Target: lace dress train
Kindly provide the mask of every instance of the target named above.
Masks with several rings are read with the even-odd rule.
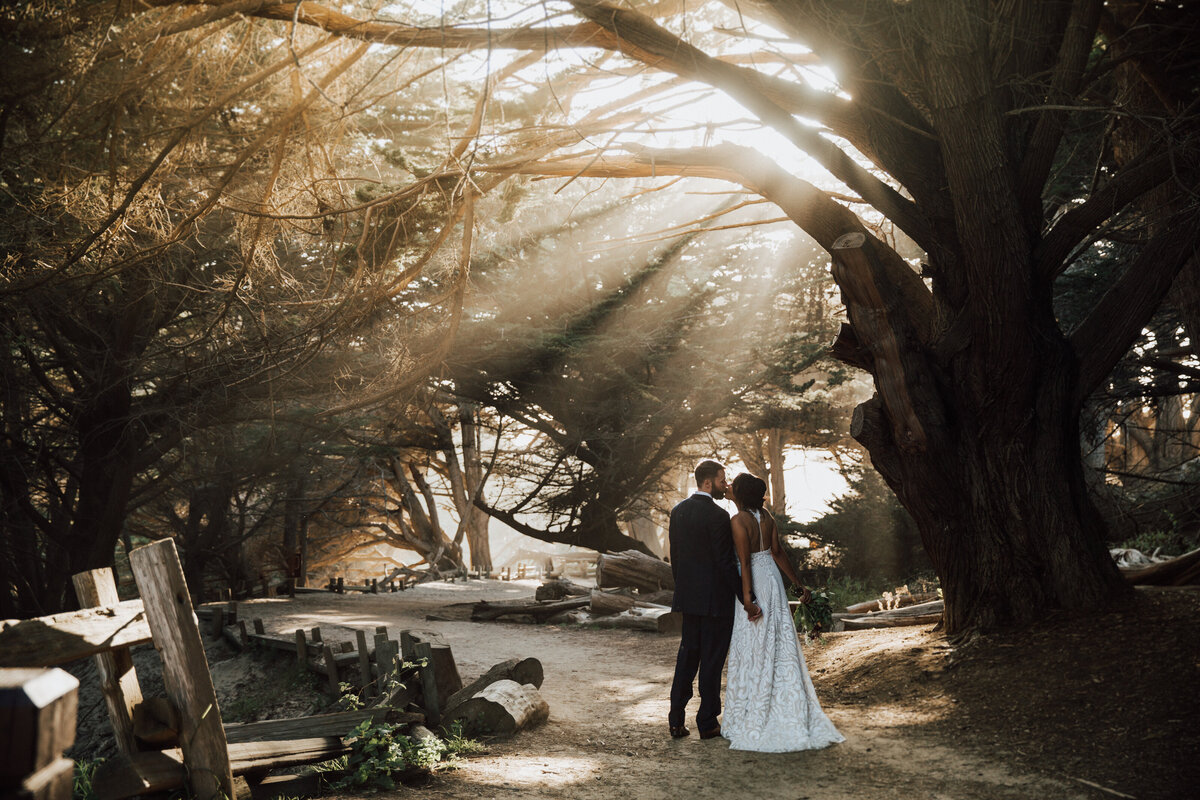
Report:
[[[750,563],[754,593],[763,615],[757,622],[750,622],[740,603],[736,604],[729,655],[722,735],[730,741],[730,749],[766,752],[786,752],[821,748],[844,740],[819,705],[790,614],[783,580],[769,550],[752,553]]]

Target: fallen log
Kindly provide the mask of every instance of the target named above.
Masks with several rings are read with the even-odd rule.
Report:
[[[486,672],[459,691],[449,696],[444,705],[447,712],[473,697],[489,685],[501,680],[510,680],[519,684],[530,684],[539,689],[544,679],[544,671],[541,663],[537,658],[529,657],[524,659],[510,659],[494,665]]]
[[[489,621],[512,615],[529,615],[539,622],[561,611],[584,607],[590,604],[590,597],[579,597],[559,601],[539,602],[535,600],[497,601],[479,601],[472,609],[471,621]]]
[[[591,588],[572,581],[564,577],[560,577],[555,579],[546,581],[535,590],[535,600],[559,600],[569,597],[589,595]]]
[[[847,631],[875,628],[909,626],[913,625],[934,624],[941,620],[944,608],[944,603],[942,599],[891,610],[855,615],[837,613],[835,617]]]
[[[899,592],[890,597],[884,596],[875,599],[854,604],[846,607],[845,611],[852,614],[892,610],[933,601],[939,599],[936,592],[914,594],[905,592]]]
[[[651,608],[634,607],[618,614],[582,620],[580,624],[587,624],[598,628],[638,630],[664,634],[680,632],[682,624],[682,615],[662,606]]]
[[[673,605],[674,594],[673,590],[664,589],[656,592],[638,592],[637,599],[643,602],[652,604],[661,605],[669,607]]]
[[[840,622],[846,631],[860,630],[878,628],[887,628],[931,624],[935,624],[941,621],[943,615],[939,612],[916,615],[900,616],[872,615],[864,617],[850,618],[843,618]]]
[[[647,602],[631,594],[596,589],[591,591],[590,600],[590,611],[595,616],[603,616],[613,614],[619,614],[635,607],[640,608],[669,609],[669,606],[660,604]]]
[[[532,684],[519,684],[514,681],[505,679],[491,684],[466,701],[458,705],[444,717],[443,724],[447,727],[458,721],[465,736],[509,736],[527,727],[531,727],[545,721],[549,716],[549,705]]]
[[[1200,585],[1200,549],[1178,557],[1137,568],[1123,568],[1121,571],[1127,582],[1134,585],[1171,586]]]
[[[627,586],[649,592],[675,588],[671,566],[665,562],[639,551],[629,550],[618,553],[602,554],[597,559],[597,586],[602,587],[612,587]]]

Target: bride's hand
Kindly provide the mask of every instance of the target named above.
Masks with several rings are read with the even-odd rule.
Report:
[[[758,605],[754,603],[744,604],[744,609],[748,616],[749,621],[754,622],[762,617],[762,612]]]

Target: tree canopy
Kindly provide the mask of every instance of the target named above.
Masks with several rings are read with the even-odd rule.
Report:
[[[655,448],[681,443],[729,410],[728,402],[701,407],[671,371],[697,362],[726,312],[715,291],[672,293],[667,272],[746,201],[779,210],[745,222],[795,225],[795,262],[812,265],[810,241],[827,253],[846,316],[831,352],[871,377],[877,394],[856,409],[850,430],[913,519],[946,595],[946,629],[958,633],[1027,619],[1049,606],[1088,607],[1123,591],[1084,472],[1081,414],[1124,385],[1132,347],[1164,383],[1194,380],[1197,335],[1197,15],[1185,6],[1141,0],[1051,2],[758,0],[703,4],[603,2],[493,3],[429,15],[419,3],[376,13],[368,4],[116,2],[10,7],[3,20],[11,55],[3,101],[5,297],[5,528],[25,531],[23,554],[5,562],[9,580],[63,552],[60,576],[110,554],[134,493],[194,431],[253,407],[329,419],[392,403],[406,409],[464,402],[512,416],[538,435],[534,497],[503,507],[459,491],[509,521],[535,498],[556,531],[592,529],[593,544],[614,542],[616,515],[663,467]],[[572,258],[501,258],[505,228],[537,229],[521,215],[541,186],[529,178],[557,179],[553,197],[574,193],[581,218],[599,208],[586,198],[602,181],[619,182],[630,197],[690,186],[739,198],[676,223],[659,210],[661,240],[606,276],[570,275]],[[545,306],[513,307],[506,285],[544,281]],[[520,353],[499,353],[483,322],[513,327]],[[755,334],[785,344],[805,309],[789,304],[790,324]],[[720,279],[726,266],[695,261],[689,280]],[[786,416],[774,393],[760,402],[760,423]],[[578,402],[584,384],[614,397],[614,403]],[[749,383],[703,397],[754,397]],[[675,437],[671,409],[696,412]],[[777,348],[774,367],[798,361]]]

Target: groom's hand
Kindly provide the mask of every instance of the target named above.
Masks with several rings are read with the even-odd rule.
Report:
[[[743,606],[748,616],[749,621],[754,622],[763,616],[761,610],[757,604],[752,602]]]

